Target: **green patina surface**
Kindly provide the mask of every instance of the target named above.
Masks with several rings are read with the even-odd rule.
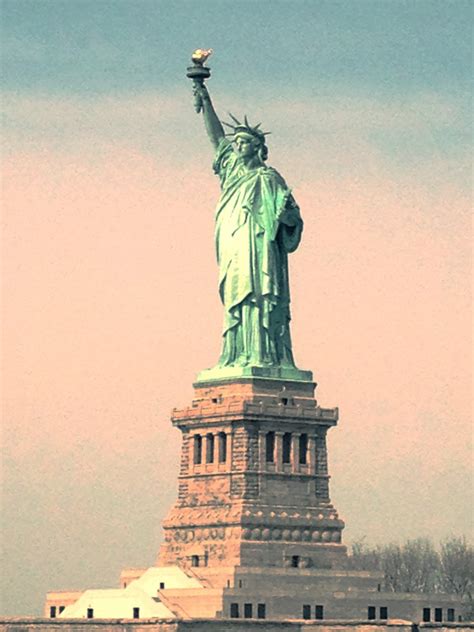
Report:
[[[288,269],[288,254],[296,250],[300,242],[303,226],[299,208],[283,177],[274,169],[264,164],[268,153],[264,134],[258,126],[252,127],[246,119],[242,124],[233,116],[231,140],[227,139],[221,123],[216,114],[202,76],[196,81],[191,67],[187,75],[194,80],[195,99],[203,113],[204,120],[209,137],[216,150],[213,167],[220,180],[221,193],[216,212],[215,241],[219,273],[219,291],[224,309],[223,342],[221,355],[216,366],[199,374],[198,381],[209,381],[232,377],[266,377],[307,381],[312,379],[312,372],[299,370],[294,362],[290,332],[290,295]]]
[[[268,367],[246,366],[227,366],[217,365],[216,367],[204,370],[199,373],[197,377],[197,383],[216,381],[233,378],[255,378],[255,377],[285,380],[312,382],[313,378],[312,372],[307,370],[301,370],[295,367]]]

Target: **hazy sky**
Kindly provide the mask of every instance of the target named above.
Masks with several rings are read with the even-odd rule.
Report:
[[[282,172],[301,207],[305,225],[302,246],[290,257],[294,348],[298,366],[314,371],[321,406],[340,406],[340,425],[329,433],[331,498],[347,524],[345,542],[364,537],[370,544],[421,536],[437,539],[470,532],[471,345],[470,334],[470,103],[469,98],[471,1],[421,0],[282,1],[2,0],[1,7],[4,123],[3,214],[4,336],[3,340],[4,446],[3,525],[5,614],[37,614],[48,589],[116,586],[122,567],[152,565],[159,547],[161,521],[175,498],[180,438],[169,422],[170,409],[190,403],[195,375],[218,360],[221,318],[213,244],[213,215],[219,187],[211,168],[212,154],[184,72],[194,47],[213,47],[211,90],[219,113],[245,114],[271,131],[269,163]]]

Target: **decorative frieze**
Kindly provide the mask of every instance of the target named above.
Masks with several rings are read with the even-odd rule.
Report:
[[[182,529],[165,529],[165,542],[173,541],[178,542],[188,543],[199,540],[222,540],[240,535],[243,540],[252,541],[273,541],[296,542],[331,543],[339,543],[341,540],[341,533],[340,529],[325,530],[297,529],[261,525],[259,526],[251,526],[242,528],[233,526],[206,528]]]

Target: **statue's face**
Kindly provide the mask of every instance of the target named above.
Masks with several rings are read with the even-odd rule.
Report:
[[[244,158],[248,158],[252,157],[257,153],[257,149],[254,144],[252,140],[246,136],[237,135],[234,140],[235,145],[237,151],[240,156]]]

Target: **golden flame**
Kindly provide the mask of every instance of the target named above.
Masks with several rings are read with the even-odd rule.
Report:
[[[194,63],[203,64],[207,59],[213,52],[213,49],[200,49],[200,48],[195,50],[192,54],[191,59]]]

